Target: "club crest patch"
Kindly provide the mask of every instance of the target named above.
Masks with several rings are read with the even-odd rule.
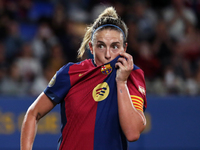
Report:
[[[106,75],[110,74],[112,72],[112,68],[110,64],[107,64],[101,67],[101,72]]]
[[[51,87],[55,84],[56,80],[56,73],[50,81],[48,85],[48,87]]]
[[[146,95],[146,92],[144,87],[140,86],[139,86],[138,90],[140,90],[138,91],[144,95]]]
[[[99,102],[104,100],[108,97],[110,90],[109,85],[105,82],[98,84],[93,90],[92,94],[93,98],[96,102]]]

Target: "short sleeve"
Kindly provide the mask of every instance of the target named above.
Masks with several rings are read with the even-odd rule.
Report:
[[[64,99],[68,92],[71,87],[69,72],[69,67],[74,64],[70,63],[64,66],[58,71],[56,73],[53,77],[44,91],[45,94],[53,101],[57,103],[60,103],[63,99],[64,101]]]
[[[144,74],[142,70],[138,67],[135,64],[134,68],[135,68],[131,73],[129,77],[128,84],[127,82],[129,90],[131,99],[136,109],[143,111],[145,111],[146,107],[147,107],[146,94],[146,87],[145,83]]]

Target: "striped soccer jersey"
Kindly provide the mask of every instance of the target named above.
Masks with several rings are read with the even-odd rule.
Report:
[[[61,109],[61,118],[62,126],[61,130],[62,134],[58,146],[58,150],[63,150],[67,149],[72,150],[106,150],[110,149],[119,150],[127,150],[127,141],[122,131],[120,126],[118,113],[117,92],[115,77],[116,77],[116,71],[115,64],[119,56],[110,62],[104,65],[96,67],[90,58],[78,63],[69,63],[61,68],[54,76],[45,90],[43,91],[53,102],[60,103]],[[135,65],[128,79],[127,84],[132,101],[136,109],[143,111],[146,107],[146,89],[143,71]]]

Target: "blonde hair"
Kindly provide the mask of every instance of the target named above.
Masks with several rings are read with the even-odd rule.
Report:
[[[112,24],[117,26],[122,29],[122,30],[125,34],[125,39],[124,43],[126,41],[128,32],[127,26],[125,24],[119,17],[116,12],[116,10],[112,7],[108,7],[100,14],[93,24],[87,27],[87,30],[85,34],[82,42],[80,47],[78,51],[78,58],[81,58],[85,52],[85,49],[88,48],[88,45],[91,40],[94,30],[101,26],[105,24]],[[112,28],[114,27],[109,27]]]

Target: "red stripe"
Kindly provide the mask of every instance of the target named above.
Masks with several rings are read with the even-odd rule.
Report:
[[[142,105],[135,103],[132,104],[136,107],[135,108],[143,111],[143,109]]]
[[[143,104],[140,100],[140,102],[133,100],[132,101],[132,102],[137,103],[141,105],[143,105]]]

